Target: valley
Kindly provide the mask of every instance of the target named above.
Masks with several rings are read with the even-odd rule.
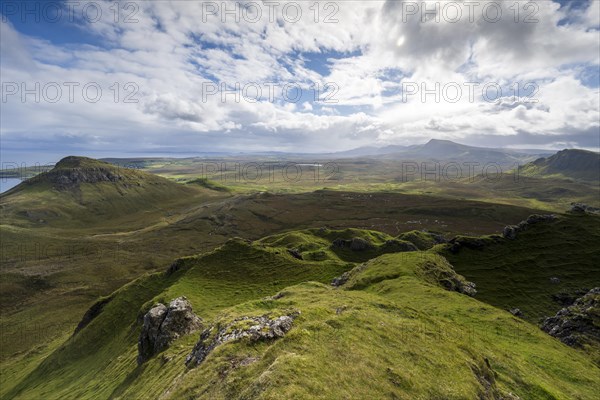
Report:
[[[392,326],[381,331],[390,348],[403,349],[411,339],[436,352],[443,348],[422,342],[439,329],[445,332],[439,340],[451,340],[456,352],[452,329],[472,329],[475,340],[486,340],[488,330],[517,344],[528,348],[534,358],[537,351],[567,352],[581,363],[599,363],[595,341],[579,350],[558,345],[535,325],[600,283],[599,263],[600,217],[592,213],[570,213],[570,202],[586,202],[593,206],[595,181],[529,175],[516,185],[511,171],[494,182],[478,177],[449,182],[414,179],[406,182],[384,183],[392,177],[377,161],[368,161],[369,167],[354,159],[340,161],[340,166],[353,172],[336,181],[281,182],[268,186],[208,178],[198,161],[181,161],[179,168],[160,166],[153,160],[136,169],[120,167],[131,160],[105,162],[71,156],[55,166],[1,195],[2,225],[1,317],[2,331],[2,396],[8,398],[56,397],[65,398],[146,398],[167,389],[161,396],[184,396],[185,391],[203,392],[211,398],[244,396],[239,390],[254,390],[269,398],[269,386],[244,373],[246,385],[228,381],[243,370],[231,370],[232,375],[201,389],[185,377],[197,374],[194,369],[188,371],[181,360],[195,335],[187,335],[159,359],[151,358],[147,366],[134,366],[140,315],[152,304],[185,296],[205,323],[237,315],[279,312],[281,300],[265,302],[264,298],[285,292],[283,304],[303,312],[298,319],[301,326],[289,345],[312,356],[332,358],[338,346],[316,347],[319,335],[349,344],[366,334],[365,325]],[[512,364],[493,371],[498,381],[482,387],[476,371],[453,396],[460,398],[487,392],[492,397],[518,389],[524,399],[540,391],[568,397],[582,388],[569,383],[570,375],[555,375],[535,382],[508,372],[531,362],[511,355]],[[405,361],[389,361],[374,370],[387,371],[388,377],[363,377],[391,382],[389,390],[397,396],[450,395],[442,387],[418,385],[410,376],[397,376],[398,367],[406,368]],[[463,300],[464,294],[446,294],[440,276],[454,271],[477,284],[476,300]],[[557,220],[532,226],[512,240],[502,236],[503,229],[535,214],[546,215],[553,213]],[[499,346],[496,355],[472,348],[467,355],[476,370],[509,362]],[[264,360],[249,368],[256,373],[292,350],[267,355],[268,344],[261,344],[252,359]],[[327,320],[325,310],[338,303],[352,311],[352,325]],[[85,312],[100,298],[108,301],[81,331],[73,334]],[[543,338],[537,348],[526,345],[523,336],[512,337],[515,328]],[[330,289],[331,280],[353,270],[362,278],[353,277],[339,289]],[[514,328],[498,333],[488,312]],[[594,391],[596,366],[587,368],[588,389]],[[209,377],[221,361],[207,362],[202,368]],[[407,324],[411,325],[408,334],[388,336]],[[447,311],[436,298],[450,295]],[[352,381],[344,383],[352,391],[365,385]],[[309,396],[288,386],[289,396]],[[310,363],[315,374],[320,372],[316,359]],[[446,326],[451,322],[468,324],[461,328]],[[308,370],[297,376],[313,381]],[[380,313],[400,316],[397,323]],[[439,353],[436,360],[459,356]],[[332,323],[334,336],[322,329]],[[373,301],[389,305],[379,310]],[[304,379],[300,385],[306,390],[311,386]],[[507,312],[519,308],[518,318]],[[478,316],[477,307],[488,311]],[[378,174],[379,180],[363,174]],[[461,323],[454,315],[464,315]]]

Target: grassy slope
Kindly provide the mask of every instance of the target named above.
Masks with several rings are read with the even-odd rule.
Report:
[[[490,233],[501,229],[507,221],[516,222],[535,211],[530,209],[477,202],[469,202],[424,196],[413,196],[394,193],[355,193],[320,191],[291,195],[258,194],[223,198],[221,193],[210,192],[161,202],[162,210],[145,209],[135,214],[120,213],[121,217],[109,216],[83,227],[77,222],[72,226],[62,220],[63,227],[52,227],[53,223],[35,225],[35,229],[13,225],[3,225],[1,230],[3,271],[0,277],[1,304],[0,326],[2,330],[0,352],[3,375],[8,376],[9,370],[22,372],[34,367],[35,360],[28,351],[48,353],[56,349],[57,339],[70,334],[85,311],[99,296],[106,295],[142,274],[163,269],[175,258],[210,250],[221,244],[234,235],[254,239],[284,230],[324,226],[339,228],[354,227],[380,230],[392,235],[412,229],[429,229],[450,232]],[[20,207],[3,207],[9,203],[17,203],[16,194],[2,197],[1,205],[6,216],[13,218]],[[60,207],[60,199],[54,200],[55,191],[50,190],[45,194],[48,207]],[[313,258],[307,254],[307,259],[320,260],[318,249]],[[374,257],[380,253],[374,252],[365,256]],[[9,218],[3,218],[3,223],[10,223]]]
[[[182,259],[179,263],[180,270],[171,276],[153,275],[141,279],[119,290],[114,299],[92,323],[50,356],[24,380],[6,394],[6,398],[93,399],[113,397],[125,399],[168,398],[381,398],[432,399],[494,398],[512,392],[524,399],[591,399],[600,388],[599,371],[586,356],[546,335],[536,327],[505,312],[463,295],[443,290],[424,275],[424,264],[446,268],[444,259],[433,252],[389,253],[373,260],[341,290],[314,281],[325,282],[353,266],[328,249],[325,239],[347,235],[376,241],[388,238],[376,232],[345,231],[341,232],[303,231],[274,236],[252,244],[241,240],[234,240],[206,255]],[[246,342],[230,343],[217,348],[200,367],[188,370],[182,362],[198,338],[198,333],[185,337],[141,367],[135,366],[136,342],[140,326],[135,319],[157,300],[167,300],[185,294],[206,322],[232,319],[240,315],[259,315],[269,312],[282,313],[295,308],[302,312],[288,336],[275,342],[250,345]],[[327,258],[319,262],[297,260],[286,253],[286,248],[301,248],[303,255],[315,251],[326,251]],[[239,360],[254,356],[258,361],[239,367]],[[279,291],[284,295],[277,300],[263,298]]]
[[[572,292],[578,289],[600,286],[600,252],[598,248],[600,241],[600,217],[585,215],[564,215],[560,216],[559,220],[551,223],[540,223],[519,234],[515,240],[501,240],[497,243],[492,242],[483,249],[462,248],[458,253],[443,252],[458,272],[477,284],[478,294],[477,298],[503,309],[518,307],[523,311],[524,317],[530,321],[537,323],[540,318],[552,315],[562,306],[552,300],[552,296],[561,292]],[[555,284],[549,280],[553,277],[558,277],[561,283]]]
[[[106,398],[127,375],[135,369],[135,354],[132,360],[129,356],[134,353],[138,327],[135,322],[138,311],[151,306],[153,298],[165,301],[183,294],[189,297],[201,317],[212,317],[221,310],[241,302],[271,294],[289,285],[311,280],[326,282],[354,265],[338,259],[321,262],[303,262],[295,259],[282,249],[251,245],[240,239],[230,241],[220,249],[202,256],[185,258],[179,262],[183,271],[165,280],[161,273],[142,278],[119,290],[115,299],[107,305],[104,312],[70,342],[56,351],[25,380],[8,394],[9,398],[24,390],[23,396],[47,396],[51,393],[58,398],[85,398],[91,394],[89,385],[82,385],[82,382],[93,382],[100,372],[103,377],[102,388],[96,388],[94,396]],[[2,387],[3,391],[11,389],[8,381]]]

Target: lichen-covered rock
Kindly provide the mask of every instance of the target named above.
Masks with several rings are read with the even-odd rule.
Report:
[[[585,344],[600,344],[600,287],[596,287],[580,298],[575,301],[571,306],[561,309],[556,315],[545,319],[541,326],[542,330],[559,339],[564,343],[570,346],[579,347]]]
[[[203,362],[210,352],[218,346],[227,342],[239,340],[243,338],[247,338],[252,342],[271,340],[283,337],[292,327],[294,319],[301,313],[295,312],[290,314],[271,318],[268,314],[257,317],[242,317],[234,320],[224,326],[219,325],[210,327],[202,332],[199,340],[192,351],[186,359],[186,365],[190,367],[196,366]]]
[[[181,336],[187,334],[194,332],[202,327],[202,319],[193,313],[191,305],[184,295],[171,301],[168,307],[163,304],[159,303],[150,309],[143,317],[143,323],[138,342],[138,364],[142,364],[154,355],[165,349],[175,340]]]

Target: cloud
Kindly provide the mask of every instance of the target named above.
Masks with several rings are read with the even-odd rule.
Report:
[[[72,24],[95,39],[86,43],[37,37],[6,20],[1,23],[3,92],[7,83],[18,83],[19,91],[2,104],[2,152],[26,148],[41,151],[59,150],[65,141],[82,150],[108,150],[117,145],[124,151],[165,150],[254,150],[323,151],[342,150],[375,143],[406,144],[435,137],[485,144],[485,140],[520,145],[549,146],[562,143],[589,146],[599,134],[600,104],[597,82],[599,62],[599,2],[591,1],[579,7],[562,7],[556,2],[505,2],[481,1],[470,19],[463,2],[452,2],[463,12],[459,21],[452,21],[448,10],[423,15],[422,2],[390,1],[320,2],[316,8],[312,2],[280,2],[270,19],[269,9],[263,3],[260,15],[232,1],[226,5],[240,15],[212,13],[224,3],[176,1],[166,2],[136,2],[133,11],[122,9],[117,22],[108,1],[102,1],[103,19],[92,23],[79,16]],[[260,85],[263,96],[255,102],[236,95],[207,94],[207,83],[224,84],[227,89]],[[459,86],[465,91],[459,101],[450,101],[445,93],[406,96],[407,83],[429,88]],[[486,101],[479,88],[492,82],[504,90],[498,101]],[[82,87],[93,83],[103,90],[97,103],[86,100]],[[302,89],[300,98],[294,103],[281,94],[286,84]],[[47,102],[51,82],[64,90],[59,102]],[[21,84],[30,89],[40,84],[40,102],[30,93],[22,102]],[[532,102],[522,85],[537,84],[536,102]],[[74,101],[69,101],[66,82],[77,82]],[[478,83],[474,99],[469,99],[465,84]],[[493,23],[488,19],[499,6],[503,17]],[[302,8],[298,21],[291,22],[297,12],[296,3]],[[274,88],[274,99],[266,98],[267,88]],[[322,63],[324,68],[314,68],[307,59]]]

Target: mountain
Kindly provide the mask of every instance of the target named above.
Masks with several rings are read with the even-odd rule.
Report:
[[[344,158],[357,157],[371,156],[388,154],[400,152],[406,150],[411,146],[392,145],[382,147],[370,146],[365,146],[345,151],[330,153],[331,156]]]
[[[94,221],[109,221],[113,219],[156,210],[161,210],[170,205],[174,206],[195,196],[214,192],[197,185],[182,185],[165,178],[143,171],[125,168],[90,158],[70,156],[62,159],[50,170],[39,174],[21,183],[0,196],[0,204],[7,218],[11,218],[10,223],[18,226],[33,224],[84,225]]]
[[[566,149],[546,158],[540,158],[522,167],[522,174],[529,175],[550,176],[555,175],[579,180],[596,181],[600,181],[600,153],[576,149]]]
[[[399,146],[394,145],[382,147],[363,147],[343,152],[333,153],[332,156],[343,158],[358,157],[375,157],[386,160],[392,160],[426,162],[430,161],[437,162],[477,163],[482,166],[492,163],[500,165],[503,170],[534,160],[541,156],[548,155],[552,152],[541,150],[518,150],[476,147],[461,144],[446,140],[432,139],[423,145]]]
[[[433,139],[423,145],[413,146],[397,153],[388,154],[386,158],[400,158],[404,160],[416,160],[444,162],[471,163],[476,163],[482,166],[489,164],[496,164],[501,166],[504,170],[534,159],[538,157],[542,151],[535,154],[525,153],[508,149],[500,149],[476,147],[460,144],[447,140],[441,140]]]

